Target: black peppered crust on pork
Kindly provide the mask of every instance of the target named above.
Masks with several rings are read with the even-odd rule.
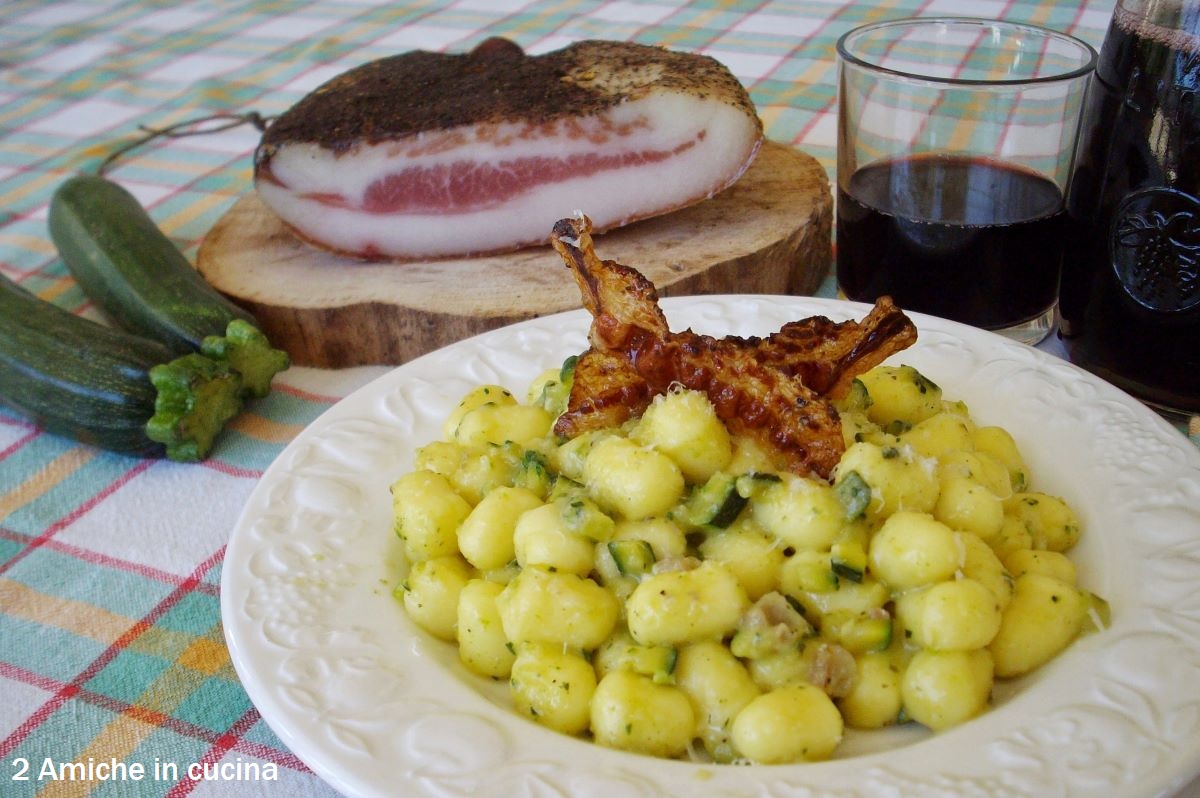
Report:
[[[269,125],[255,156],[256,167],[265,165],[279,145],[308,142],[341,154],[360,145],[403,139],[422,133],[484,123],[521,122],[537,125],[563,118],[590,115],[660,88],[706,97],[714,96],[739,106],[756,119],[756,111],[742,84],[719,62],[707,56],[629,42],[585,40],[542,55],[528,56],[515,42],[499,37],[487,39],[468,53],[454,54],[414,51],[372,61],[343,73],[315,89]]]

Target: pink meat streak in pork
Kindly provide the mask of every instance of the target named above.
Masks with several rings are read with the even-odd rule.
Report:
[[[493,38],[462,55],[415,51],[366,63],[318,87],[268,126],[255,156],[255,184],[259,196],[297,236],[319,247],[366,259],[432,259],[502,252],[544,243],[555,221],[582,208],[599,231],[692,205],[726,188],[746,170],[762,142],[762,124],[742,84],[714,58],[641,44],[607,41],[582,41],[543,55],[527,55],[512,41]]]

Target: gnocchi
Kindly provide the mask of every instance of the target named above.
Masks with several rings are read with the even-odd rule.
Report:
[[[734,719],[732,734],[734,746],[753,761],[771,764],[800,761],[815,761],[827,758],[842,739],[845,721],[826,692],[813,684],[799,682],[756,696]]]
[[[593,707],[593,696],[597,689],[596,675],[592,666],[583,655],[547,642],[521,645],[511,666],[510,681],[514,703],[517,711],[550,728],[569,734],[579,734],[589,727]]]
[[[506,681],[515,711],[539,724],[613,748],[662,757],[770,764],[821,760],[834,755],[847,730],[917,723],[941,732],[987,711],[995,680],[1022,676],[1052,659],[1109,612],[1102,600],[1088,592],[1069,554],[1084,528],[1066,500],[1037,490],[1014,437],[1001,427],[978,425],[963,403],[945,399],[941,388],[911,366],[880,366],[862,375],[838,406],[847,447],[830,481],[772,470],[771,459],[751,440],[729,434],[705,394],[677,387],[656,398],[639,419],[563,441],[551,429],[569,394],[574,361],[538,376],[521,399],[504,387],[485,384],[466,394],[442,424],[443,438],[417,451],[413,470],[391,484],[394,524],[409,566],[395,594],[417,627],[456,646],[463,666],[480,677]]]

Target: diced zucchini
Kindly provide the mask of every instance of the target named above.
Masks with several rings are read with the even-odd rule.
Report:
[[[478,503],[489,491],[498,486],[512,486],[518,469],[518,455],[514,452],[520,449],[513,444],[490,445],[482,449],[464,449],[464,458],[456,469],[447,475],[458,492],[472,504]]]
[[[778,634],[772,634],[770,629],[742,627],[738,629],[731,639],[729,644],[730,652],[740,659],[756,659],[773,656],[780,653],[780,640]]]
[[[861,412],[870,407],[873,402],[865,384],[861,380],[856,378],[852,382],[847,395],[834,402],[836,408],[843,412]]]
[[[614,520],[600,509],[598,505],[584,494],[574,494],[556,500],[564,525],[572,532],[599,542],[608,541],[612,536],[615,526]]]
[[[558,506],[565,526],[571,531],[599,542],[605,542],[611,539],[615,526],[615,521],[602,510],[589,496],[587,490],[582,484],[560,474],[554,481],[547,500]]]
[[[557,380],[550,380],[543,387],[538,404],[549,412],[556,415],[562,413],[566,408],[572,387],[575,368],[578,358],[576,354],[565,359],[559,371]]]
[[[612,430],[604,429],[585,432],[565,442],[552,451],[550,465],[559,475],[564,475],[577,482],[583,479],[584,464],[593,445],[597,442],[613,434]]]
[[[640,671],[651,677],[652,681],[659,684],[672,684],[676,681],[674,674],[678,657],[678,651],[675,647],[656,646],[654,647],[643,647],[648,654],[641,665],[644,670]]]
[[[871,501],[871,488],[857,471],[851,470],[840,478],[834,488],[835,495],[845,509],[845,515],[848,520],[857,520],[864,517]]]
[[[862,613],[846,610],[841,610],[827,614],[822,620],[822,632],[824,636],[838,643],[851,652],[856,654],[884,650],[890,646],[892,638],[893,622],[890,616],[880,613]]]
[[[559,475],[555,480],[550,493],[547,498],[547,501],[552,502],[562,499],[568,499],[582,496],[586,497],[586,488],[579,482],[571,478]]]
[[[625,601],[636,589],[640,582],[638,577],[624,575],[617,565],[607,544],[596,544],[595,569],[597,580],[617,598],[623,606]]]
[[[736,490],[740,496],[748,500],[754,497],[757,493],[775,483],[782,481],[778,475],[770,472],[751,472],[740,476],[736,480]]]
[[[858,613],[864,613],[882,608],[890,598],[890,591],[885,585],[867,573],[861,582],[856,582],[846,579],[839,579],[838,589],[832,591],[799,593],[794,596],[805,608],[807,614],[811,617],[825,616],[833,612],[849,610]]]
[[[778,633],[771,629],[743,627],[737,630],[731,639],[729,645],[730,652],[740,659],[769,659],[778,655],[793,652],[803,645],[802,641],[785,642]]]
[[[838,577],[848,579],[857,583],[862,582],[867,566],[867,553],[861,542],[855,540],[835,542],[831,548],[830,565],[832,570]]]
[[[803,550],[795,553],[786,563],[788,587],[803,592],[822,593],[835,591],[840,583],[838,577],[832,566],[832,562],[830,553],[811,550]]]
[[[737,478],[722,472],[716,472],[705,484],[694,489],[686,504],[686,524],[695,527],[709,527],[726,528],[734,521],[747,503],[748,499],[737,491]]]
[[[677,649],[671,646],[638,644],[625,632],[618,632],[611,637],[596,651],[595,659],[598,672],[602,674],[623,670],[649,677],[654,682],[660,684],[674,684],[675,680],[674,674],[678,657]]]
[[[526,488],[544,500],[550,493],[555,481],[546,459],[541,453],[533,450],[525,450],[520,457],[518,466],[513,479],[513,486]]]
[[[620,573],[625,576],[637,577],[648,573],[653,567],[655,560],[653,549],[647,541],[635,539],[610,540],[606,545]]]

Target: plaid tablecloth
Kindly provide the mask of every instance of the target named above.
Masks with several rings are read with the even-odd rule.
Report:
[[[336,371],[293,368],[277,379],[277,390],[242,414],[207,461],[197,466],[128,459],[45,434],[18,417],[0,412],[0,796],[330,795],[331,791],[282,745],[257,713],[240,685],[223,642],[218,597],[223,552],[233,524],[256,479],[289,440],[330,405],[384,371],[378,367]],[[40,296],[78,313],[96,315],[55,254],[45,226],[48,198],[61,180],[79,170],[91,170],[116,148],[138,138],[140,125],[160,128],[213,113],[280,113],[319,83],[363,61],[414,48],[463,50],[489,35],[502,34],[539,53],[587,37],[628,39],[705,52],[725,62],[750,89],[771,138],[803,147],[833,173],[835,136],[834,42],[841,33],[862,22],[917,13],[998,16],[1048,25],[1100,44],[1112,0],[1079,3],[1048,0],[760,0],[755,2],[588,0],[460,0],[456,2],[383,2],[379,0],[67,0],[3,0],[0,11],[0,271]],[[135,193],[165,232],[191,257],[208,229],[251,185],[251,153],[259,132],[246,125],[207,135],[159,139],[127,154],[109,174]],[[268,783],[222,776],[208,764],[274,763],[280,780]],[[73,781],[48,778],[46,768],[92,764]],[[118,762],[124,778],[93,778]]]

